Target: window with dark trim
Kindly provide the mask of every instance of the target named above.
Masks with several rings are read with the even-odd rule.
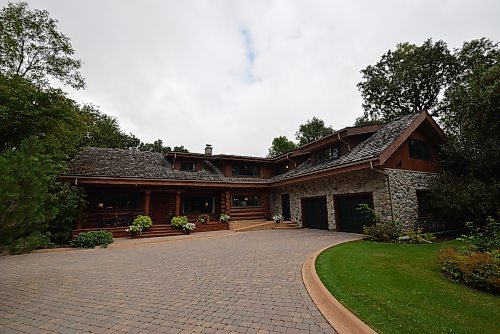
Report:
[[[181,165],[181,170],[184,171],[188,171],[192,172],[196,171],[196,163],[194,162],[182,162]]]
[[[215,197],[211,196],[202,196],[198,195],[194,196],[188,196],[183,197],[183,214],[209,214],[215,212]]]
[[[261,206],[261,199],[260,195],[233,195],[232,200],[232,206],[235,207],[256,206]]]
[[[233,164],[232,167],[232,175],[235,176],[260,176],[260,167],[256,165],[252,164],[242,163],[240,164]]]
[[[116,209],[114,210],[123,209],[136,209],[140,208],[139,193],[133,192],[128,193],[127,191],[123,193],[110,193],[102,195],[98,199],[96,205],[98,209]]]
[[[431,202],[431,194],[429,190],[418,190],[416,191],[417,199],[418,213],[418,217],[423,218],[433,217]]]
[[[430,146],[427,142],[414,139],[409,139],[408,142],[409,150],[409,154],[412,159],[426,160],[428,161],[432,160],[432,155],[431,151]]]
[[[314,154],[314,163],[316,164],[328,161],[334,160],[340,157],[340,151],[338,147],[331,147]]]

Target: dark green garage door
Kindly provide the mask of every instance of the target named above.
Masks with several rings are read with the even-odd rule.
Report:
[[[326,197],[319,197],[317,198],[306,198],[302,199],[303,221],[303,226],[307,228],[328,230],[327,208],[326,201]]]
[[[364,225],[371,225],[371,222],[364,213],[358,210],[359,204],[367,204],[371,207],[373,207],[372,195],[356,195],[354,196],[345,196],[336,198],[337,224],[337,230],[344,232],[361,233]]]

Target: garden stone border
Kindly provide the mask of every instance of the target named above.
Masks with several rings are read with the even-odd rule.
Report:
[[[323,284],[316,272],[315,265],[316,259],[323,251],[349,241],[345,241],[337,244],[326,247],[312,254],[305,262],[302,268],[302,278],[307,291],[316,306],[333,328],[340,334],[377,334],[374,330],[358,318],[340,303],[328,290]],[[358,240],[362,239],[361,235]]]

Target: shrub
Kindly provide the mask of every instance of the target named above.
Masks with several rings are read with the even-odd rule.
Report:
[[[445,277],[457,282],[461,283],[479,290],[487,291],[496,294],[500,294],[500,253],[498,250],[490,252],[480,252],[474,251],[470,248],[466,249],[458,249],[455,247],[449,246],[444,248],[440,252],[440,258],[442,265],[442,271]]]
[[[471,249],[481,252],[487,252],[496,250],[500,250],[500,220],[496,220],[491,217],[486,217],[486,223],[484,226],[480,226],[472,222],[465,223],[469,230],[469,235],[464,235],[459,239],[470,245]]]
[[[386,222],[378,222],[372,226],[363,226],[363,232],[365,239],[376,241],[380,241],[387,242],[394,241],[402,235],[400,223],[396,221],[390,221]]]
[[[400,243],[418,244],[421,243],[432,243],[432,242],[435,238],[435,236],[431,233],[423,233],[423,229],[419,227],[417,228],[408,230],[404,232],[403,231],[403,235],[398,237],[397,240]]]
[[[180,229],[184,229],[184,226],[188,223],[188,219],[187,216],[174,216],[171,221],[171,225],[175,228]]]
[[[371,208],[366,204],[360,204],[357,209],[363,213],[373,224],[372,226],[363,226],[363,230],[364,238],[368,240],[389,242],[395,240],[401,236],[401,230],[400,223],[396,221],[383,222],[380,216]]]
[[[55,246],[50,240],[50,233],[43,234],[39,232],[34,232],[27,236],[19,238],[12,243],[9,248],[10,253],[14,254],[18,254],[29,253],[35,249],[46,248],[52,248]]]
[[[85,232],[79,233],[76,237],[70,244],[74,247],[93,248],[97,246],[101,246],[102,248],[106,248],[110,244],[114,242],[111,232],[104,231],[95,231]]]
[[[142,215],[140,215],[136,217],[132,223],[132,225],[141,227],[143,229],[141,230],[146,230],[150,228],[153,224],[153,223],[150,217],[148,216]]]
[[[363,226],[363,230],[364,238],[368,240],[383,242],[392,242],[416,244],[421,243],[430,243],[436,238],[430,233],[423,233],[422,228],[418,227],[412,229],[404,230],[403,229],[400,222],[391,220],[384,222],[376,212],[366,204],[360,204],[357,210],[361,210],[374,224],[373,226]]]

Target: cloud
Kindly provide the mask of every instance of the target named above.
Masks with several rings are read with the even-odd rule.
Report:
[[[500,3],[496,1],[469,2],[465,1],[313,1],[150,1],[132,2],[101,0],[76,1],[32,0],[29,7],[47,9],[59,22],[60,30],[70,37],[79,57],[84,62],[83,73],[87,81],[87,90],[80,92],[70,91],[70,96],[80,102],[90,102],[100,106],[103,111],[116,117],[127,132],[132,132],[144,141],[151,142],[159,138],[169,146],[184,145],[192,152],[202,152],[206,143],[214,144],[214,153],[264,156],[274,137],[285,135],[292,140],[299,125],[316,115],[337,129],[350,125],[362,112],[360,95],[355,85],[361,80],[359,70],[376,62],[384,52],[401,42],[421,43],[428,38],[443,39],[452,47],[460,47],[463,41],[484,37],[500,41],[496,14],[500,11]]]

